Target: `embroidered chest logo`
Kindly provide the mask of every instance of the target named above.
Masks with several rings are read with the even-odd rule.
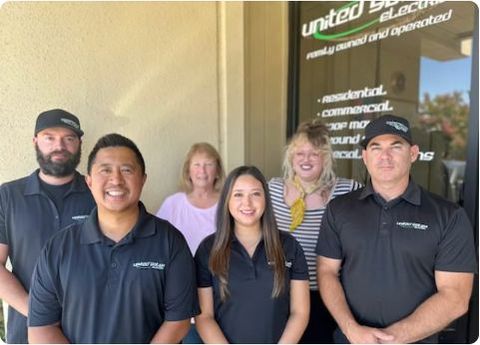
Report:
[[[424,224],[409,222],[397,222],[396,225],[404,229],[408,229],[419,230],[424,231],[428,229],[428,225]]]
[[[154,262],[150,261],[145,261],[147,262],[137,262],[132,264],[133,267],[139,269],[151,269],[162,270],[165,268],[165,264],[163,263]]]
[[[72,220],[81,220],[85,219],[89,217],[89,215],[75,215],[77,216],[72,216]]]
[[[285,261],[285,267],[290,268],[291,268],[292,264],[292,262],[290,261]],[[268,261],[268,265],[270,266],[274,266],[274,262],[272,261]]]

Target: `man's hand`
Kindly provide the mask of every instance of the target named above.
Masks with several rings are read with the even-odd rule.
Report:
[[[416,342],[432,335],[440,331],[457,318],[464,314],[468,311],[468,305],[471,294],[473,281],[473,273],[435,271],[435,277],[437,288],[437,292],[426,300],[415,309],[415,311],[405,318],[398,321],[390,325],[381,331],[393,336],[392,340],[384,340],[385,343],[411,343]]]
[[[392,341],[394,338],[393,336],[379,329],[360,325],[356,325],[349,328],[345,335],[351,344],[356,344],[369,343],[374,344]]]

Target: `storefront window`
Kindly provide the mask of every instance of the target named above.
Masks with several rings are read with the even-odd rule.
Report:
[[[419,159],[414,165],[412,175],[417,182],[429,190],[457,202],[461,199],[462,185],[465,172],[470,94],[471,61],[475,6],[473,2],[429,1],[371,1],[323,2],[303,2],[298,5],[299,18],[298,39],[298,122],[320,118],[329,126],[337,163],[337,175],[354,178],[365,183],[366,171],[361,160],[361,149],[359,145],[365,127],[369,121],[383,114],[392,113],[408,118],[412,126],[414,138],[421,151]]]

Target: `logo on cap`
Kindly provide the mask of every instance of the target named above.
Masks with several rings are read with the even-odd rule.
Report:
[[[402,131],[406,133],[408,132],[408,127],[403,124],[399,122],[393,121],[386,121],[386,124],[390,126],[395,128],[397,130]]]
[[[80,128],[78,124],[72,120],[66,118],[62,118],[59,120],[66,124],[78,130]]]

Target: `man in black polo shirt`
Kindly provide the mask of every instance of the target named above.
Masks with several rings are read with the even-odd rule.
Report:
[[[370,180],[365,188],[337,198],[329,203],[322,225],[317,245],[318,281],[322,298],[339,326],[335,336],[336,342],[367,343],[384,343],[437,342],[437,333],[467,311],[472,288],[473,274],[476,270],[476,262],[472,228],[464,210],[458,206],[421,188],[409,176],[411,165],[418,157],[419,147],[412,144],[410,126],[406,119],[392,115],[384,115],[369,123],[365,130],[362,157],[370,176]]]
[[[139,199],[146,177],[144,160],[136,145],[130,140],[118,134],[109,134],[99,139],[89,156],[87,183],[98,205],[84,224],[75,224],[54,236],[47,244],[41,254],[33,275],[29,304],[29,341],[35,343],[148,343],[177,343],[184,337],[190,327],[190,318],[199,313],[193,258],[183,236],[171,224],[148,213]]]
[[[84,177],[75,170],[80,160],[82,131],[77,117],[61,109],[55,109],[41,113],[36,120],[33,142],[36,152],[39,168],[29,176],[3,184],[0,188],[0,298],[9,304],[7,331],[7,343],[27,343],[26,317],[28,308],[28,295],[31,277],[36,261],[45,242],[62,228],[74,223],[83,221],[89,215],[95,204],[91,194],[86,185]],[[9,256],[13,272],[8,271],[5,266]]]

